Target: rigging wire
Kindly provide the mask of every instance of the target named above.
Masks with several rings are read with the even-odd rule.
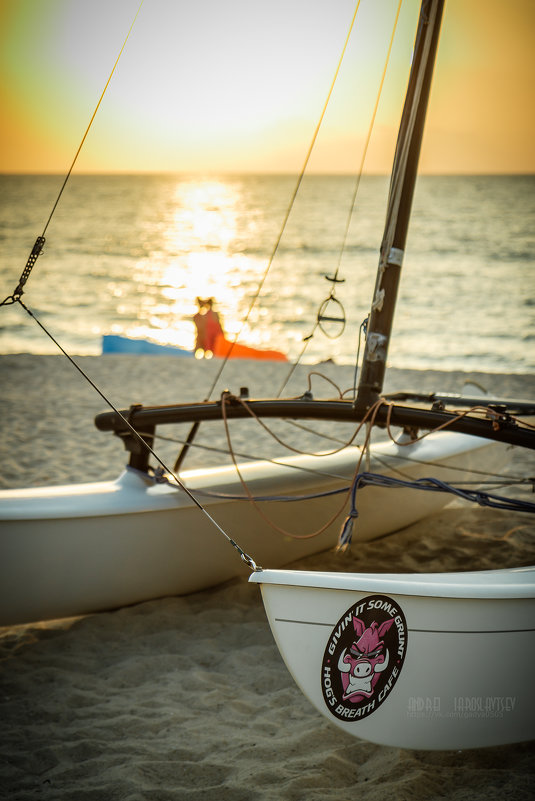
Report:
[[[340,272],[342,259],[346,248],[347,240],[355,210],[357,197],[359,191],[365,163],[373,131],[390,59],[395,35],[401,10],[402,0],[399,0],[388,48],[371,118],[367,133],[359,167],[355,182],[352,198],[347,217],[343,236],[338,255],[337,265],[333,277],[327,279],[334,282],[329,298],[322,303],[326,304],[331,299],[336,301],[335,294],[335,284],[340,281],[338,277]],[[304,340],[305,344],[295,363],[291,366],[290,370],[279,390],[277,397],[281,395],[293,375],[318,327],[320,327],[320,311],[311,333]],[[360,351],[360,334],[359,335],[359,349],[357,353],[357,360],[355,370],[355,385],[358,369],[358,355]],[[363,330],[361,325],[360,332]]]
[[[140,4],[133,19],[127,34],[102,92],[78,148],[65,178],[62,186],[44,228],[42,235],[44,237],[51,220],[76,163],[93,123],[106,92],[114,74],[117,66],[125,48],[139,14],[145,0],[141,0]]]
[[[0,305],[8,305],[18,301],[24,292],[24,287],[45,243],[45,235],[75,166],[103,99],[111,81],[142,7],[145,0],[141,0],[140,4],[131,24],[108,78],[75,154],[42,232],[37,238],[20,278],[17,286],[12,295],[7,297]]]
[[[399,1],[385,61],[376,97],[375,103],[368,130],[352,197],[352,200],[347,217],[342,241],[339,253],[337,266],[334,275],[335,281],[338,277],[342,259],[345,249],[358,194],[362,177],[364,166],[368,151],[382,93],[389,63],[398,22],[401,9],[402,0]]]
[[[269,258],[268,263],[256,290],[239,330],[236,334],[226,355],[214,379],[209,391],[207,400],[211,397],[231,354],[234,347],[237,343],[260,295],[278,250],[307,168],[332,94],[339,74],[360,5],[361,0],[357,0],[356,5],[337,66],[321,113],[306,154],[305,159],[295,185],[277,237]]]

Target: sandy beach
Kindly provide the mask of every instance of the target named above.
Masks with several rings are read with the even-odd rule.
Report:
[[[178,801],[196,799],[215,801],[350,801],[450,799],[457,801],[527,801],[535,796],[535,743],[469,751],[426,752],[387,748],[345,736],[308,704],[287,672],[272,637],[257,588],[248,584],[246,566],[241,579],[187,597],[162,599],[111,612],[0,629],[0,682],[2,737],[0,764],[0,797],[7,799],[75,799],[79,801]],[[61,356],[0,356],[1,411],[0,489],[116,478],[127,458],[118,439],[95,430],[94,414],[107,410],[104,401]],[[528,514],[501,512],[456,501],[439,514],[377,543],[366,544],[358,554],[358,571],[382,569],[386,552],[392,569],[410,571],[477,569],[533,564],[535,557],[534,525]],[[154,404],[203,399],[217,374],[217,363],[163,357],[109,356],[77,358],[81,367],[119,409],[134,403]],[[524,375],[491,375],[391,370],[384,390],[461,391],[467,379],[505,397],[534,398],[535,378]],[[252,397],[276,394],[288,368],[283,364],[254,364],[230,363],[212,394],[247,386]],[[330,364],[314,367],[343,390],[351,386],[354,369]],[[520,450],[507,470],[513,476],[535,476],[535,455]],[[339,557],[329,552],[298,563],[311,569],[336,569]],[[285,393],[296,395],[306,390],[309,367],[295,373]],[[191,454],[191,468],[221,457],[201,450]],[[311,382],[318,395],[335,395],[328,382],[316,375]],[[250,432],[241,433],[234,427],[236,448],[250,447]],[[258,435],[254,449],[281,451]],[[205,444],[224,444],[224,432],[205,436]],[[161,443],[164,456],[176,454],[177,444]],[[533,498],[527,485],[511,490],[520,497]],[[351,570],[357,556],[345,558],[344,569]]]

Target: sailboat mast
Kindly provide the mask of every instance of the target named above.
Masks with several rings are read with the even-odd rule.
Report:
[[[413,198],[425,121],[444,5],[444,0],[422,0],[412,64],[397,142],[391,179],[385,226],[380,252],[379,265],[369,321],[365,348],[356,404],[359,409],[366,410],[378,399],[382,391],[388,350]]]

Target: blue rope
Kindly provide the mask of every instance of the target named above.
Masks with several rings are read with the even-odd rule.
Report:
[[[253,496],[254,502],[295,502],[327,497],[337,495],[348,492],[350,486],[344,486],[340,488],[302,495],[269,495]],[[152,479],[155,483],[165,483],[178,488],[179,486],[168,479],[165,473],[160,467],[154,468],[149,468],[149,473],[132,467],[128,464],[126,467],[127,471],[135,473],[146,479],[148,477]],[[247,501],[251,499],[245,493],[230,493],[192,488],[190,491],[196,496],[225,499],[226,500],[242,500]]]
[[[359,514],[356,504],[356,497],[357,491],[365,486],[396,487],[397,488],[416,489],[433,492],[447,492],[468,501],[484,506],[512,511],[535,513],[535,503],[502,496],[480,490],[463,489],[451,485],[432,477],[418,479],[411,481],[387,476],[380,474],[363,472],[357,475],[353,483],[351,491],[351,505],[349,513],[341,529],[337,548],[340,552],[347,550],[351,545],[353,525]]]
[[[253,496],[254,502],[296,502],[317,499],[342,494],[348,492],[349,486],[344,487],[331,490],[303,495],[269,495]],[[246,494],[237,494],[211,491],[207,490],[191,489],[192,493],[199,496],[225,499],[230,500],[251,500]]]
[[[518,512],[535,513],[535,503],[507,497],[475,489],[465,489],[453,486],[433,477],[422,478],[411,481],[369,472],[363,472],[356,475],[351,487],[351,501],[349,513],[341,528],[337,546],[338,551],[346,551],[351,545],[354,522],[359,515],[356,503],[357,491],[366,486],[376,486],[387,488],[415,489],[433,492],[447,492],[468,501],[484,506]],[[348,491],[346,486],[341,488],[311,494],[290,496],[279,495],[254,496],[255,502],[294,502],[334,496]],[[199,490],[192,490],[192,495],[233,500],[249,500],[245,495]],[[153,478],[156,483],[170,483],[161,469],[156,468]],[[132,467],[127,468],[136,472]]]

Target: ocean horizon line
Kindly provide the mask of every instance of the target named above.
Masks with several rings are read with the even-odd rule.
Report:
[[[123,177],[132,176],[147,177],[151,176],[204,177],[271,177],[276,178],[285,177],[295,177],[300,173],[291,171],[245,170],[215,170],[97,170],[73,172],[70,177]],[[535,171],[495,172],[428,172],[424,171],[419,173],[419,178],[499,178],[523,178],[535,176]],[[63,177],[68,173],[54,170],[23,171],[1,170],[0,176],[13,177],[19,176],[38,177]],[[305,177],[346,178],[356,178],[355,173],[330,171],[312,171],[305,172]],[[390,172],[363,172],[362,178],[390,178]]]

